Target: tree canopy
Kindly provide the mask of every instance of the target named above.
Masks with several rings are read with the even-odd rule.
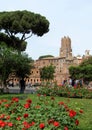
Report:
[[[15,48],[20,49],[20,51],[24,51],[26,48],[26,44],[28,44],[24,41],[29,38],[33,35],[33,34],[38,36],[42,36],[43,35],[49,31],[49,21],[43,16],[42,16],[39,14],[34,13],[29,11],[24,10],[22,11],[13,11],[7,12],[9,11],[1,12],[0,13],[0,33],[1,31],[0,36],[0,42],[4,42],[11,46]]]
[[[5,87],[6,85],[6,83],[10,75],[11,74],[13,73],[14,75],[20,78],[24,77],[23,78],[28,76],[29,74],[30,76],[30,70],[32,66],[32,61],[33,61],[32,59],[27,56],[29,55],[22,53],[24,54],[19,54],[15,51],[14,50],[13,48],[10,48],[5,45],[3,44],[4,43],[0,44],[0,79]]]
[[[13,66],[15,70],[15,73],[17,77],[22,78],[29,77],[30,73],[31,68],[32,70],[33,65],[33,61],[30,57],[29,58],[27,54],[23,53],[24,54],[17,54],[15,57],[14,63],[15,62]]]
[[[80,65],[82,67],[83,66],[92,65],[92,56],[89,56],[89,57],[83,60]]]
[[[87,82],[92,81],[92,56],[90,56],[90,57],[84,60],[83,61],[80,65],[75,67],[76,66],[71,66],[69,69],[69,71],[71,78],[76,79],[80,79],[81,77],[84,81],[85,82],[89,81]]]
[[[52,80],[53,80],[55,71],[55,67],[51,65],[49,66],[44,66],[40,71],[40,75],[42,80],[49,80],[47,81]]]

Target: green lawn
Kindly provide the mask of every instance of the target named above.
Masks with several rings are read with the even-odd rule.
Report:
[[[83,110],[83,114],[81,114],[81,119],[80,117],[79,121],[80,119],[79,130],[92,130],[92,99],[84,99],[70,98],[56,97],[55,96],[55,100],[59,101],[63,101],[68,104],[68,106],[72,107],[71,108],[76,110],[81,109]],[[22,103],[26,98],[30,97],[34,103],[37,102],[37,98],[36,94],[3,94],[5,95],[0,95],[0,99],[3,98],[9,99],[16,96],[16,97],[20,97]]]

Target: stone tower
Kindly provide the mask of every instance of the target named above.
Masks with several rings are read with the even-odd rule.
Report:
[[[60,57],[71,58],[72,58],[72,52],[71,43],[71,39],[69,37],[65,37],[65,35],[61,40],[61,44],[60,53]]]
[[[85,50],[85,56],[88,57],[90,56],[90,50]]]

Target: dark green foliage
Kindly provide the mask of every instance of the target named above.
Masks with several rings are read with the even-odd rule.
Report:
[[[89,65],[92,65],[92,56],[91,56],[89,58],[82,60],[84,61],[80,64],[81,68],[83,66]]]
[[[40,75],[42,80],[53,80],[55,71],[55,67],[51,65],[50,66],[46,66],[41,69],[40,71]]]
[[[71,77],[75,79],[80,79],[81,78],[85,81],[83,82],[89,81],[87,82],[92,81],[92,57],[88,57],[90,58],[84,60],[80,65],[76,67],[72,66],[69,68],[69,72]]]
[[[24,51],[26,48],[27,42],[23,41],[19,41],[21,40],[17,37],[13,37],[15,36],[7,37],[9,36],[3,33],[0,33],[0,40],[1,44],[2,42],[6,43],[8,47],[12,47],[17,50],[20,51]]]
[[[69,67],[70,78],[71,77],[73,79],[78,79],[82,76],[80,74],[79,76],[81,69],[79,66],[74,67],[76,66],[73,66]]]
[[[85,81],[92,81],[92,72],[91,74],[92,70],[92,65],[88,64],[88,65],[81,67],[81,69],[80,74],[81,72],[82,77],[84,80]]]
[[[32,67],[33,60],[30,58],[29,59],[27,54],[21,54],[23,55],[19,54],[17,56],[16,54],[14,66],[15,69],[15,73],[17,77],[22,78],[28,77],[30,75],[30,71]]]
[[[92,99],[92,90],[88,89],[83,86],[83,87],[78,86],[74,87],[69,87],[68,85],[64,86],[57,85],[56,83],[52,83],[48,82],[44,84],[37,90],[37,93],[44,95],[53,96],[53,97],[56,96],[62,97],[73,98],[85,98],[90,99],[88,98]]]
[[[49,28],[49,22],[46,20],[47,19],[39,14],[35,14],[35,13],[24,10],[25,11],[17,11],[5,12],[1,12],[0,15],[0,30],[5,30],[5,34],[6,33],[11,36],[19,33],[23,34],[22,37],[23,41],[25,38],[25,34],[27,34],[31,32],[39,36],[42,36],[43,34],[48,32],[49,31],[48,26]]]
[[[17,51],[13,50],[15,49],[9,48],[5,45],[4,44],[3,42],[0,46],[0,79],[6,87],[6,83],[8,78],[11,73],[14,73],[16,76],[21,77],[25,77],[29,75],[30,74],[30,70],[32,65],[32,61],[34,61],[32,59],[27,56],[29,55],[23,54],[18,54]]]
[[[38,36],[41,36],[49,31],[49,23],[47,19],[43,16],[42,16],[39,14],[35,14],[35,13],[24,10],[25,11],[18,11],[4,12],[0,12],[0,32],[1,30],[0,38],[0,42],[2,42],[2,41],[6,43],[10,46],[15,47],[13,48],[17,49],[21,51],[24,51],[26,48],[26,44],[25,40],[31,37],[33,33],[34,34]]]
[[[14,62],[14,57],[13,50],[9,48],[8,48],[2,43],[4,45],[0,45],[0,76],[1,82],[2,80],[5,85],[6,83],[6,81],[9,75],[13,70],[13,65],[12,65]]]

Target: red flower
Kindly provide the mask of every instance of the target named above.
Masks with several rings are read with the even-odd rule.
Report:
[[[4,127],[6,124],[4,121],[0,120],[0,127]]]
[[[79,110],[80,113],[83,113],[83,110]]]
[[[66,126],[65,125],[64,130],[68,130],[68,127]]]
[[[10,120],[10,115],[6,116],[7,121],[9,118]]]
[[[5,114],[1,114],[3,115],[0,115],[0,118],[4,118],[5,116]]]
[[[69,112],[69,116],[72,117],[73,117],[77,114],[76,113],[74,110],[70,110]]]
[[[55,127],[59,127],[60,125],[60,123],[56,121],[55,120],[53,124]]]
[[[4,106],[7,108],[9,108],[10,104],[5,104]]]
[[[11,99],[13,100],[11,101],[15,102],[18,102],[20,100],[16,97],[15,97]]]
[[[14,125],[10,122],[8,122],[8,126],[12,127]]]
[[[20,121],[21,119],[20,115],[19,117],[16,118],[16,120]]]
[[[75,122],[76,125],[79,125],[79,120],[76,119]]]
[[[28,124],[28,122],[24,121],[23,124],[24,125]]]
[[[24,121],[23,123],[25,130],[29,128],[30,128],[30,124],[28,122]]]
[[[35,125],[35,122],[33,122],[29,125],[31,126]]]
[[[40,123],[39,125],[40,129],[44,129],[45,125],[44,123]]]
[[[3,102],[7,102],[9,100],[5,99],[0,100]]]
[[[26,112],[24,115],[24,118],[27,118],[28,116],[28,114]]]
[[[64,102],[60,101],[62,102],[57,103],[60,105],[64,105]]]
[[[42,95],[38,94],[36,95],[39,97]]]
[[[28,109],[30,106],[29,102],[28,104],[27,102],[25,105],[24,103],[24,108]]]
[[[31,99],[27,99],[26,102],[30,104],[31,102],[32,104],[32,100]]]
[[[50,124],[54,123],[54,119],[50,119],[49,121],[48,119],[48,124]]]

